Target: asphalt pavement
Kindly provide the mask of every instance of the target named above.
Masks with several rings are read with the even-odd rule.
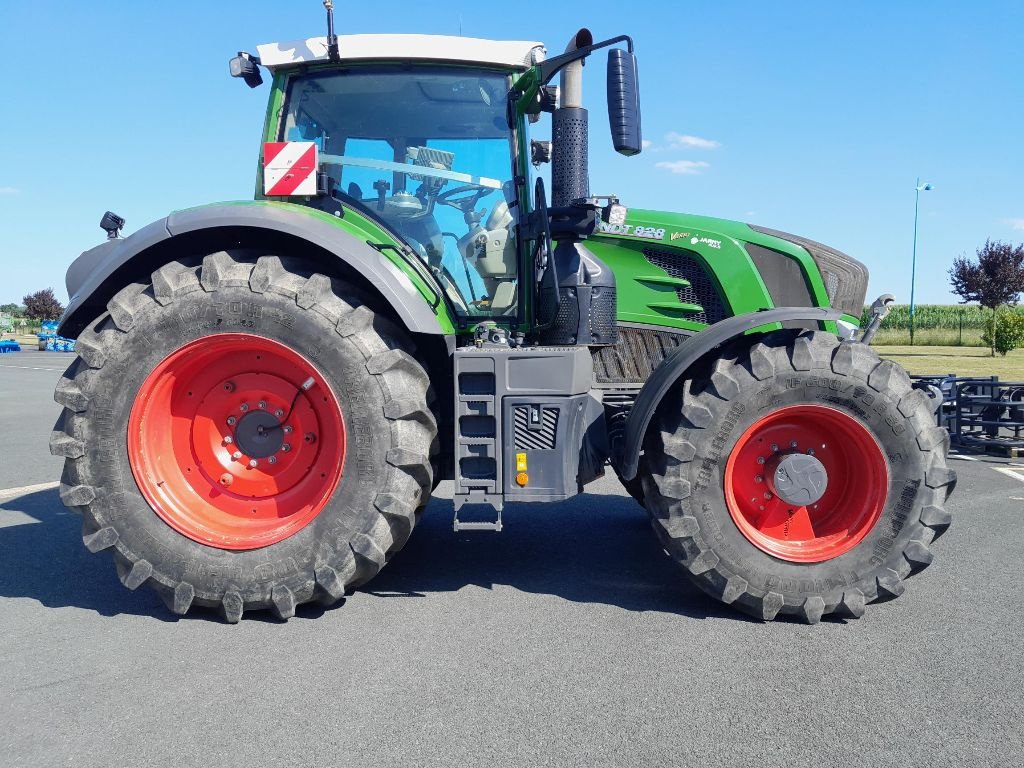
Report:
[[[589,487],[589,493],[562,504],[509,507],[503,533],[452,533],[450,483],[442,484],[407,547],[368,587],[332,610],[305,608],[287,624],[262,615],[228,626],[209,613],[177,618],[146,588],[132,593],[120,586],[109,554],[89,555],[81,544],[79,518],[61,507],[55,486],[61,466],[47,451],[48,434],[58,412],[51,391],[70,355],[29,351],[0,357],[0,766],[654,766],[1021,766],[1024,753],[1024,639],[1024,465],[1024,461],[954,459],[961,480],[951,503],[955,525],[935,547],[936,563],[909,581],[903,598],[871,607],[860,620],[761,624],[703,597],[662,553],[641,509],[609,477]]]

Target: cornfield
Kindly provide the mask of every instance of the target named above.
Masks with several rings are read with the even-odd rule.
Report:
[[[981,339],[986,323],[991,317],[991,310],[977,305],[925,305],[915,305],[915,344],[942,346],[985,346]],[[906,345],[910,343],[910,320],[909,305],[894,305],[872,343],[876,345]],[[860,326],[865,329],[871,318],[871,307],[864,307]],[[999,311],[1011,311],[1024,315],[1024,307],[1016,307]]]

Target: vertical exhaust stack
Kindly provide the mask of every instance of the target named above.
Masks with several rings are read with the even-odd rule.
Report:
[[[567,64],[561,72],[560,101],[552,116],[552,163],[551,168],[552,190],[552,207],[568,207],[573,200],[589,197],[588,138],[588,113],[582,104],[582,80],[583,60]],[[571,39],[566,49],[567,53],[593,44],[593,36],[588,29],[582,28]]]
[[[597,208],[595,204],[573,206],[573,201],[590,198],[588,159],[588,112],[582,105],[582,81],[583,59],[566,63],[561,71],[560,103],[552,116],[552,203],[551,222],[552,238],[556,243],[552,256],[552,268],[547,277],[555,276],[557,284],[541,285],[540,292],[557,295],[555,317],[540,335],[541,343],[559,346],[566,345],[597,346],[614,345],[618,337],[616,317],[616,293],[614,273],[593,254],[582,242],[597,225]],[[570,40],[566,54],[594,45],[590,30],[583,28]]]

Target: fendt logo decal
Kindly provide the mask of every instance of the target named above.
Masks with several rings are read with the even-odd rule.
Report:
[[[317,145],[313,142],[270,142],[264,144],[264,194],[271,196],[313,196],[317,193],[316,176],[318,162]]]
[[[605,234],[609,234],[622,235],[647,239],[658,240],[664,239],[666,230],[662,228],[640,226],[636,226],[629,224],[611,224],[601,221],[598,226],[598,232]]]

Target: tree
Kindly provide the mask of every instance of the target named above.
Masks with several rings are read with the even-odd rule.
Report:
[[[992,311],[992,322],[995,327],[996,310],[1003,305],[1016,305],[1019,296],[1024,290],[1024,245],[1015,245],[998,241],[986,240],[984,246],[978,250],[974,259],[963,255],[955,258],[949,273],[953,292],[961,297],[961,303],[975,301]],[[995,355],[994,332],[991,337],[993,358]]]
[[[39,321],[59,319],[64,311],[63,305],[58,301],[51,287],[25,296],[23,299],[26,309],[25,313],[28,318]]]
[[[21,313],[21,306],[14,303],[0,304],[0,313],[6,314],[17,318]]]

